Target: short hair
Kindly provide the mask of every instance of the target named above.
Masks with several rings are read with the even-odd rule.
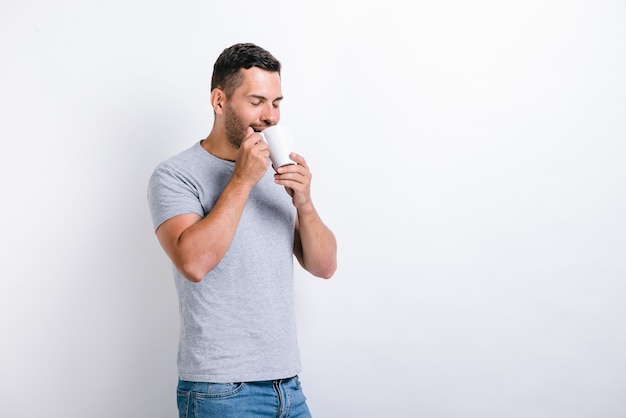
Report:
[[[255,67],[272,72],[277,72],[280,76],[281,64],[270,52],[252,43],[238,43],[224,49],[215,62],[211,83],[211,90],[218,88],[222,89],[228,98],[242,83],[243,77],[239,70]]]

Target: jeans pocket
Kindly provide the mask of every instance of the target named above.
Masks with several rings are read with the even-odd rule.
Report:
[[[196,398],[225,398],[233,396],[239,393],[244,387],[244,383],[208,383],[207,387],[206,392],[196,392],[195,395]]]
[[[177,389],[177,405],[179,413],[179,418],[187,418],[189,410],[189,404],[191,396],[191,392],[185,390]]]
[[[301,383],[298,375],[294,376],[293,380],[295,384],[295,390],[302,390]]]
[[[193,399],[191,400],[193,403],[194,413],[199,417],[210,417],[231,418],[247,416],[241,413],[243,400],[239,395],[244,387],[244,383],[229,383],[225,384],[213,383],[208,383],[206,390],[192,393]]]

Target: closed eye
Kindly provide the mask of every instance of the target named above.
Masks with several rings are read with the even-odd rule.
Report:
[[[262,96],[252,95],[251,94],[249,103],[253,106],[259,106],[265,103],[268,99]],[[282,96],[273,100],[272,105],[277,110],[280,106],[280,104],[283,99],[283,97]]]

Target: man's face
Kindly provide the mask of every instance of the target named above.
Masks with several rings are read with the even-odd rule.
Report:
[[[280,118],[280,103],[282,99],[280,77],[278,73],[265,71],[258,68],[253,68],[240,70],[243,76],[243,82],[225,102],[224,111],[224,127],[228,141],[234,146],[238,148],[245,137],[247,127],[251,127],[256,131],[261,131],[267,127],[277,124]]]

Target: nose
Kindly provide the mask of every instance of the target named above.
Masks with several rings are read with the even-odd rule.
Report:
[[[280,118],[280,109],[271,103],[268,103],[264,105],[262,113],[260,117],[261,121],[267,125],[267,126],[271,126],[277,124]]]

